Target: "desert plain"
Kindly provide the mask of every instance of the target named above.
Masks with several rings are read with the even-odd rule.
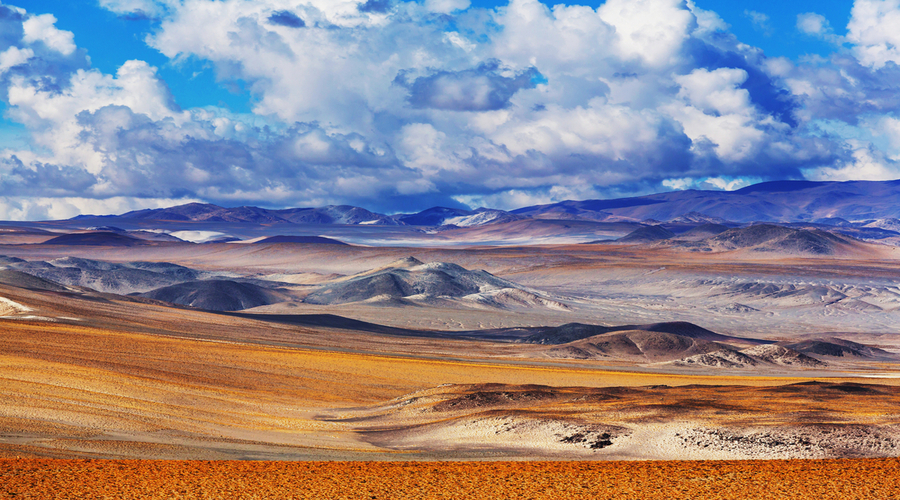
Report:
[[[900,300],[900,250],[894,246],[841,237],[825,252],[771,244],[768,227],[749,244],[698,251],[689,245],[618,241],[497,245],[471,241],[410,244],[408,234],[389,233],[376,244],[283,238],[201,243],[167,241],[154,232],[74,228],[70,226],[7,227],[0,247],[0,457],[1,495],[10,498],[75,498],[115,494],[116,498],[395,498],[434,497],[535,498],[748,497],[889,498],[897,494],[896,469],[900,452],[900,340],[896,329]]]
[[[836,498],[900,498],[900,29],[900,0],[730,2],[705,0],[0,0],[0,498]]]

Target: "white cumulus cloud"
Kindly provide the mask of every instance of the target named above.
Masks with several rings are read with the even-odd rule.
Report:
[[[768,58],[760,50],[741,43],[717,14],[682,0],[609,0],[597,8],[519,0],[487,10],[461,0],[101,0],[101,5],[118,15],[153,18],[155,28],[146,41],[176,64],[193,59],[212,65],[219,81],[243,83],[252,95],[252,113],[238,115],[219,108],[180,109],[156,69],[142,61],[127,61],[112,75],[91,68],[85,51],[75,46],[72,33],[58,29],[53,15],[36,15],[1,5],[0,30],[17,34],[0,46],[0,91],[10,118],[26,126],[35,148],[0,153],[0,188],[39,200],[100,200],[128,198],[152,200],[200,199],[213,202],[273,205],[357,204],[387,212],[457,202],[500,205],[619,194],[639,194],[665,186],[738,187],[744,180],[788,176],[890,175],[896,152],[883,152],[877,142],[850,144],[849,138],[814,132],[820,120],[881,123],[881,143],[893,134],[891,124],[877,117],[894,115],[900,106],[896,63],[898,0],[856,0],[846,40],[852,46],[816,63]],[[843,44],[822,16],[809,12],[798,17],[798,30]],[[14,213],[27,217],[52,205],[23,203]]]
[[[855,0],[851,13],[851,19],[847,27],[848,31],[847,39],[854,45],[854,52],[859,60],[865,65],[876,68],[883,67],[887,62],[900,63],[900,4],[900,0]]]
[[[425,0],[425,8],[432,12],[448,14],[455,11],[467,9],[470,5],[470,0]]]
[[[24,35],[23,42],[30,43],[40,42],[64,55],[70,55],[75,51],[74,36],[72,32],[57,29],[55,26],[57,19],[51,13],[29,17],[23,24]]]

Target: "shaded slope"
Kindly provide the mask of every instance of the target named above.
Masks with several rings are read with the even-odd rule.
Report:
[[[331,238],[316,236],[301,236],[277,235],[254,242],[254,244],[292,243],[309,244],[324,244],[347,245],[347,243]]]
[[[40,278],[24,272],[10,269],[0,269],[0,284],[22,288],[58,292],[68,291],[65,287],[51,281]]]
[[[834,255],[843,250],[847,250],[860,241],[845,236],[839,235],[816,229],[796,229],[770,224],[759,224],[743,228],[730,229],[705,240],[705,243],[715,250],[724,251],[742,249],[751,249],[758,252],[780,252],[792,254],[823,255]]]
[[[270,304],[284,300],[279,294],[255,285],[227,280],[205,280],[188,282],[161,288],[140,294],[141,297],[204,309],[216,311],[235,311]]]
[[[23,261],[6,264],[9,268],[17,270],[39,278],[64,285],[88,287],[98,291],[123,294],[148,291],[153,289],[186,281],[195,280],[200,276],[198,272],[186,267],[170,263],[146,262],[114,263],[82,258],[67,257],[46,262],[42,261]]]
[[[621,332],[598,335],[553,347],[546,352],[549,356],[582,359],[590,359],[606,357],[621,359],[639,358],[649,361],[665,361],[727,349],[728,347],[718,343],[670,333],[641,330],[627,330]]]
[[[711,223],[706,223],[695,227],[685,232],[678,235],[679,238],[702,239],[715,236],[731,229],[731,228],[723,224]]]
[[[310,327],[334,329],[394,336],[436,338],[465,338],[465,334],[470,332],[446,332],[410,329],[387,326],[358,320],[331,314],[298,314],[294,315],[282,314],[267,314],[235,312],[223,312],[222,314],[265,322]]]
[[[611,332],[616,327],[606,327],[598,325],[590,325],[579,323],[570,323],[555,327],[534,328],[534,333],[524,338],[523,342],[543,344],[563,344]]]
[[[541,327],[529,329],[535,333],[524,337],[522,341],[530,343],[547,344],[563,344],[603,334],[628,330],[635,330],[671,334],[694,339],[721,342],[735,342],[759,344],[768,342],[752,339],[747,339],[723,335],[687,322],[664,322],[645,325],[629,325],[606,327],[598,325],[590,325],[579,323],[570,323],[555,327]]]
[[[668,239],[674,237],[676,234],[661,226],[656,225],[641,227],[623,237],[616,240],[621,243],[642,243],[659,241]]]
[[[102,232],[76,233],[65,234],[50,239],[44,242],[45,245],[65,245],[88,246],[103,246],[126,247],[149,244],[144,240],[134,238],[115,232]]]
[[[867,359],[896,359],[900,357],[882,349],[838,338],[831,337],[823,339],[811,339],[798,342],[781,343],[783,346],[807,355],[832,357],[835,358],[851,357]]]

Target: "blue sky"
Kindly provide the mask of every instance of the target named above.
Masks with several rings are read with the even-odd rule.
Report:
[[[148,46],[143,40],[160,24],[150,20],[118,15],[104,8],[95,0],[76,2],[60,0],[28,0],[11,5],[19,5],[36,14],[52,13],[57,19],[56,27],[74,32],[76,45],[87,49],[93,67],[111,75],[124,62],[131,59],[142,59],[157,67],[181,107],[224,106],[235,112],[249,112],[251,95],[247,92],[217,84],[213,65],[199,60],[186,61],[175,64],[158,51]],[[762,49],[769,57],[787,57],[795,60],[806,55],[814,54],[826,57],[834,50],[834,46],[817,38],[801,33],[796,27],[797,15],[808,12],[815,12],[824,16],[834,26],[841,28],[849,22],[851,4],[847,2],[825,2],[810,0],[758,0],[750,2],[721,1],[697,2],[700,7],[714,11],[730,26],[729,30],[742,42]],[[499,0],[472,1],[474,7],[494,8],[506,6],[508,2]],[[570,3],[596,8],[603,3],[599,1]],[[560,2],[542,1],[550,7]],[[13,122],[9,126],[22,130]]]
[[[896,0],[858,0],[854,2],[622,0],[560,4],[533,0],[367,0],[85,0],[16,0],[0,3],[0,184],[0,219],[29,219],[112,212],[193,201],[278,207],[348,203],[386,212],[418,210],[434,205],[509,208],[563,200],[636,195],[671,189],[734,189],[762,180],[803,178],[821,180],[900,178],[900,94],[897,90],[900,6]]]
[[[167,83],[179,104],[184,107],[223,106],[237,112],[250,112],[249,95],[245,92],[235,92],[217,83],[212,65],[198,60],[190,60],[175,64],[162,54],[145,43],[145,38],[160,24],[151,20],[118,15],[102,7],[94,0],[77,2],[56,0],[28,0],[23,3],[10,3],[24,7],[37,14],[52,14],[57,18],[56,27],[73,33],[75,44],[88,50],[92,67],[112,75],[126,60],[141,59],[158,68],[161,76]]]

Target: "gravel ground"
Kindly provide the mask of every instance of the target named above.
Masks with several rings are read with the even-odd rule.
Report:
[[[595,462],[250,462],[221,461],[139,461],[0,459],[0,498],[69,499],[287,499],[470,498],[491,499],[594,498],[617,499],[657,498],[724,499],[883,499],[900,497],[900,459],[743,461]]]

